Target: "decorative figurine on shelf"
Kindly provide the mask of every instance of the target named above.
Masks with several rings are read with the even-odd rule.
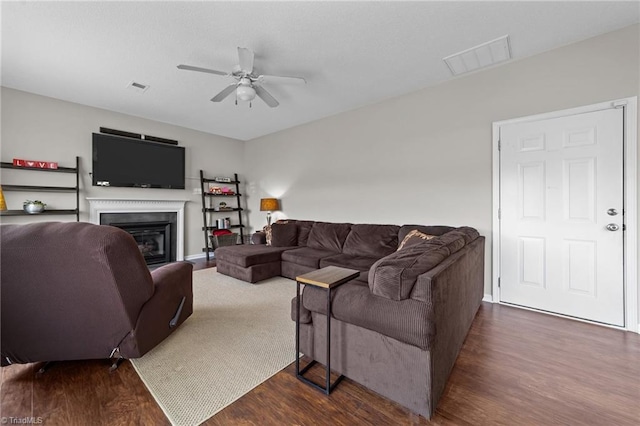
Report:
[[[235,193],[232,189],[227,187],[223,187],[221,190],[221,193],[224,195],[234,195]]]
[[[29,214],[37,214],[41,213],[45,210],[46,204],[41,201],[37,200],[33,201],[29,200],[26,200],[23,204],[23,211]]]
[[[212,194],[222,194],[222,188],[217,186],[210,186],[209,191]]]
[[[217,210],[220,211],[232,211],[233,209],[233,208],[226,205],[228,204],[224,202],[220,202]]]

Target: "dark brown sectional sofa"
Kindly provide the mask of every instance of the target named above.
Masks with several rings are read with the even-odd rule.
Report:
[[[423,416],[430,418],[445,387],[449,375],[483,297],[484,279],[484,239],[474,228],[441,226],[352,224],[289,220],[272,225],[272,246],[261,244],[220,247],[215,253],[219,272],[249,282],[255,282],[279,275],[295,280],[296,276],[330,265],[360,270],[360,276],[334,290],[332,295],[331,360],[332,369]],[[321,363],[326,362],[326,296],[323,289],[307,286],[303,290],[300,334],[302,353]],[[427,240],[409,238],[411,244],[398,250],[399,244],[414,230],[434,237]],[[292,319],[295,319],[295,297],[292,303]]]

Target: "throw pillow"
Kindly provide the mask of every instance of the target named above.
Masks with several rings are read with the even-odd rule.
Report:
[[[297,245],[297,225],[294,223],[276,223],[271,226],[271,246],[276,247],[289,247]]]
[[[439,264],[450,255],[449,249],[437,242],[421,240],[422,243],[411,246],[380,259],[371,267],[368,277],[369,288],[374,295],[383,297],[393,300],[403,300],[409,298],[419,276]]]
[[[413,230],[408,233],[402,241],[399,246],[397,250],[398,251],[406,247],[412,246],[431,239],[435,238],[435,236],[426,234],[421,232],[417,230]]]
[[[266,240],[266,244],[267,246],[271,246],[272,244],[272,227],[270,224],[269,226],[265,226],[263,229],[264,234],[265,232]]]

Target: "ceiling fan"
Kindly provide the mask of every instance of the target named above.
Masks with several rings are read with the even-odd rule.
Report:
[[[306,79],[299,77],[293,77],[266,75],[259,74],[253,69],[254,57],[254,52],[247,48],[238,47],[239,65],[235,66],[232,72],[226,72],[205,68],[181,64],[176,67],[179,69],[207,73],[224,76],[230,76],[234,78],[236,82],[228,86],[210,100],[213,102],[220,102],[235,91],[236,95],[236,105],[238,99],[251,102],[256,96],[260,97],[269,107],[277,107],[280,103],[261,85],[266,82],[276,82],[302,84],[306,84]]]

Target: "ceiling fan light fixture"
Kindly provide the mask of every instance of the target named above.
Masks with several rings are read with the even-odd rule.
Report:
[[[238,99],[242,101],[249,101],[253,100],[256,96],[256,92],[254,88],[250,86],[246,85],[240,85],[237,87],[236,94]]]

